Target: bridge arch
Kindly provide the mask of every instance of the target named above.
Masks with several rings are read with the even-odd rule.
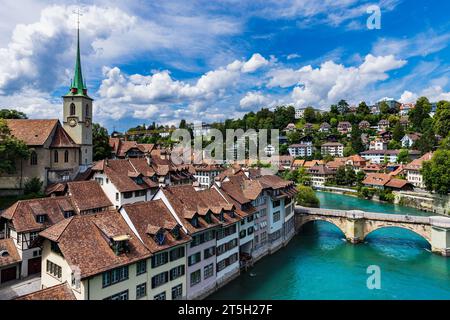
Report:
[[[345,228],[345,220],[342,218],[333,217],[315,216],[303,216],[302,220],[298,223],[298,227],[300,228],[307,224],[311,222],[318,221],[328,222],[338,228],[341,233],[347,238],[347,236]]]
[[[381,224],[372,227],[368,227],[364,232],[364,238],[363,240],[367,238],[369,235],[378,230],[383,229],[388,229],[386,228],[395,229],[393,228],[407,230],[417,235],[428,243],[429,246],[432,246],[431,239],[431,230],[429,230],[429,226],[411,225],[406,224],[405,226],[404,224],[386,225]]]

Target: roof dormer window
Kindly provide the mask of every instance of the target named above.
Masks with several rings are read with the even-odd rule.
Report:
[[[196,227],[200,227],[199,226],[198,216],[194,216],[191,220],[190,223],[191,221],[192,226]]]
[[[130,251],[129,243],[130,237],[129,235],[118,235],[120,236],[113,237],[111,246],[115,254],[118,255],[125,253],[129,253]]]
[[[180,239],[181,235],[180,230],[180,226],[178,225],[174,227],[171,231],[172,236],[176,239]]]
[[[165,235],[164,230],[161,229],[161,230],[157,232],[154,238],[157,244],[159,245],[163,245],[165,240]]]
[[[39,214],[41,215],[36,215],[36,222],[39,223],[45,223],[47,219],[46,220],[46,215],[44,214]]]

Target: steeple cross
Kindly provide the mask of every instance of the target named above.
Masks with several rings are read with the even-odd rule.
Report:
[[[78,9],[73,11],[74,14],[77,15],[77,27],[79,31],[80,25],[80,16],[84,16],[83,15],[79,7],[78,8]]]

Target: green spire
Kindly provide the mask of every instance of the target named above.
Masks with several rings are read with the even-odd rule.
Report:
[[[79,29],[78,28],[77,37],[77,55],[75,69],[75,73],[72,85],[72,88],[75,88],[79,90],[80,93],[84,89],[84,85],[82,73],[81,64],[80,43]]]
[[[87,89],[86,84],[83,80],[83,78],[81,64],[80,40],[80,31],[78,26],[77,33],[77,55],[76,60],[74,77],[71,83],[71,87],[70,90],[69,95],[80,95],[88,97],[87,96]]]

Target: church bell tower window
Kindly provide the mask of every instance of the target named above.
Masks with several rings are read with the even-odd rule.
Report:
[[[76,112],[76,108],[75,104],[72,103],[70,106],[70,114],[71,116],[75,116]]]

